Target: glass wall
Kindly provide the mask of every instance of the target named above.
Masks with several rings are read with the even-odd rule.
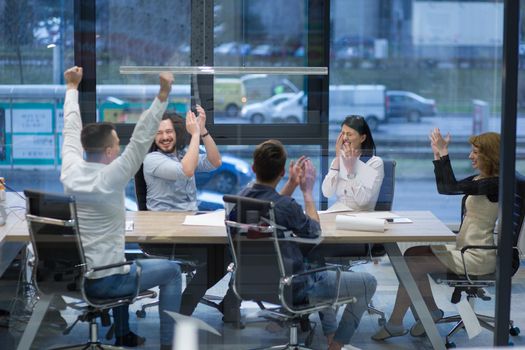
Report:
[[[336,197],[324,197],[320,186],[330,167],[343,121],[350,115],[363,116],[374,137],[377,157],[396,161],[393,211],[428,210],[444,223],[456,229],[461,221],[462,195],[441,195],[437,192],[429,135],[436,127],[451,137],[450,156],[456,176],[459,180],[477,172],[470,157],[469,136],[491,131],[500,132],[502,115],[503,44],[503,1],[375,0],[219,0],[198,2],[189,0],[125,1],[96,0],[94,17],[96,69],[91,73],[96,82],[96,97],[92,100],[97,120],[115,123],[124,148],[141,113],[148,107],[158,91],[158,74],[123,74],[122,67],[184,67],[207,66],[239,69],[231,74],[196,75],[177,74],[167,108],[183,116],[197,103],[206,108],[208,132],[218,142],[223,164],[215,171],[196,174],[198,208],[205,211],[223,208],[223,194],[236,193],[256,178],[251,168],[254,146],[267,139],[276,138],[285,144],[288,154],[286,173],[276,190],[281,189],[287,179],[289,162],[305,155],[311,159],[317,170],[314,197],[316,209],[325,209],[336,203]],[[14,191],[30,188],[61,192],[60,176],[64,89],[62,72],[75,63],[74,37],[75,1],[0,0],[0,175]],[[516,170],[525,174],[525,79],[522,74],[525,55],[525,25],[520,21]],[[378,277],[377,306],[391,313],[398,284],[388,258],[354,269],[369,272]],[[207,345],[242,346],[258,339],[224,327],[222,340],[204,336]],[[370,336],[377,331],[377,319],[368,318],[355,336],[361,348],[388,346],[370,341]],[[426,338],[395,341],[389,345],[410,348],[432,348]],[[327,67],[328,75],[293,74],[277,70]],[[451,290],[431,284],[440,305],[449,305]],[[136,210],[134,182],[130,181],[126,191],[126,209]],[[488,332],[470,342],[465,334],[460,344],[485,345],[493,341]],[[221,317],[201,308],[197,316],[216,323]],[[326,340],[318,329],[315,346],[325,347]],[[139,333],[150,332],[150,326],[135,320]],[[243,69],[268,69],[262,73],[242,73]],[[298,189],[293,196],[300,205],[305,203]],[[45,336],[41,344],[50,345],[54,339]],[[60,315],[48,325],[62,324]],[[489,313],[493,313],[494,303],[483,308]],[[495,298],[495,287],[490,287],[487,293]],[[453,304],[445,313],[455,311]]]
[[[364,116],[372,130],[377,149],[377,156],[397,161],[394,208],[400,210],[412,209],[416,202],[419,209],[431,210],[444,222],[459,222],[461,196],[443,196],[436,193],[432,161],[433,157],[428,137],[433,128],[440,128],[443,134],[451,133],[451,158],[458,178],[466,177],[473,171],[468,157],[470,146],[467,141],[469,136],[488,131],[499,131],[501,110],[501,76],[503,33],[503,1],[455,1],[451,2],[433,1],[349,1],[331,1],[330,92],[330,144],[332,150],[345,115],[356,114]]]
[[[30,187],[61,191],[57,173],[59,146],[61,142],[60,134],[62,127],[62,107],[64,91],[62,84],[64,67],[73,66],[73,1],[0,1],[0,21],[2,28],[0,34],[0,164],[2,176],[6,178],[7,185],[18,191]],[[24,170],[24,168],[36,168],[36,170]]]
[[[118,123],[136,123],[141,112],[147,108],[158,92],[158,75],[125,75],[120,72],[122,66],[173,66],[182,67],[190,65],[190,2],[180,0],[172,3],[158,2],[148,4],[143,10],[137,11],[144,4],[140,1],[121,2],[103,1],[96,1],[96,42],[98,119]],[[190,91],[189,76],[177,76],[170,98],[170,109],[184,114],[189,104]]]
[[[307,45],[307,15],[308,1],[299,0],[283,3],[275,2],[276,10],[282,16],[274,16],[266,10],[269,3],[262,1],[225,1],[219,0],[214,2],[213,13],[214,18],[213,37],[213,56],[215,66],[242,67],[261,67],[265,68],[278,67],[306,67],[305,49]],[[220,77],[215,77],[214,88],[216,123],[251,123],[255,124],[272,123],[305,123],[306,98],[304,94],[305,84],[305,77],[274,74],[248,74],[224,80]],[[282,17],[290,19],[284,22]]]

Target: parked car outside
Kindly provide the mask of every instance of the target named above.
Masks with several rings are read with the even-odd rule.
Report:
[[[257,56],[272,56],[272,49],[271,45],[265,44],[261,44],[263,45],[259,45],[252,50],[251,49],[250,55]]]
[[[250,119],[252,123],[257,124],[261,124],[269,120],[274,110],[278,105],[287,101],[296,95],[295,93],[281,93],[275,95],[264,101],[250,104],[242,108],[241,113],[242,118]]]
[[[387,118],[398,117],[404,117],[410,122],[419,122],[422,116],[436,116],[436,111],[435,100],[425,98],[412,92],[396,90],[391,90],[386,92],[386,99],[385,101]]]
[[[284,93],[296,93],[301,90],[291,81],[287,78],[282,76],[263,74],[247,74],[240,78],[244,85],[246,90],[247,99],[250,103],[261,102],[277,94]]]
[[[242,107],[246,104],[247,100],[245,87],[241,79],[235,78],[215,78],[214,87],[215,105],[214,103],[215,112],[224,113],[229,117],[237,117]]]
[[[280,104],[275,107],[272,116],[272,122],[277,123],[304,123],[304,116],[307,105],[307,94],[306,96],[302,90],[288,100]]]
[[[239,56],[244,56],[248,54],[251,48],[251,45],[242,43],[232,42],[228,42],[226,43],[220,44],[220,45],[214,48],[214,54],[224,55]]]
[[[385,105],[385,92],[386,90],[384,85],[348,85],[330,85],[329,89],[330,97],[329,118],[330,122],[340,124],[349,114],[359,115],[363,116],[367,122],[371,131],[376,131],[380,124],[386,122]]]
[[[222,155],[222,166],[211,172],[195,172],[195,178],[198,191],[199,190],[207,190],[222,193],[233,193],[241,188],[254,179],[254,174],[249,163],[243,160],[226,154],[227,155]],[[203,146],[201,146],[202,153],[204,150]]]

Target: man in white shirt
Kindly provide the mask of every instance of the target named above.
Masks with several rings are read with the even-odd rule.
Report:
[[[61,181],[66,193],[75,195],[76,199],[81,239],[89,268],[118,264],[126,261],[124,253],[125,237],[125,216],[124,193],[125,186],[138,170],[155,136],[162,116],[168,104],[167,100],[174,77],[171,73],[160,73],[160,91],[148,110],[143,113],[124,152],[120,155],[119,138],[112,123],[95,123],[82,126],[78,101],[78,88],[83,76],[82,68],[74,67],[65,71],[64,75],[67,86],[64,108],[64,122],[62,156]],[[86,291],[90,296],[103,298],[131,295],[137,283],[137,268],[143,270],[140,279],[140,291],[160,285],[159,305],[161,349],[171,349],[174,327],[173,320],[163,310],[178,311],[180,306],[181,284],[181,277],[179,265],[172,261],[160,259],[136,260],[131,266],[127,265],[99,271],[87,276]],[[130,347],[141,345],[146,340],[130,331],[128,305],[112,309],[115,322],[116,345]]]

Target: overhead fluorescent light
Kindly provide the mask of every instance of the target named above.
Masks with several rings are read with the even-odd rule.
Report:
[[[157,74],[165,71],[169,71],[175,74],[183,74],[224,75],[260,74],[288,75],[328,75],[328,67],[228,67],[222,66],[218,67],[202,66],[190,66],[186,67],[174,66],[120,66],[120,74]]]

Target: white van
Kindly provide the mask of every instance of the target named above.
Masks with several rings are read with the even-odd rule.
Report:
[[[377,129],[378,125],[386,120],[385,105],[385,85],[331,85],[329,89],[330,93],[330,97],[329,121],[340,123],[349,115],[360,115],[364,117],[372,131]]]
[[[373,132],[381,123],[385,121],[385,85],[332,85],[329,87],[330,97],[329,122],[341,123],[347,115],[362,115]],[[305,123],[304,117],[307,106],[307,97],[302,91],[297,93],[294,97],[278,105],[274,110],[272,117],[272,122],[277,123]]]

